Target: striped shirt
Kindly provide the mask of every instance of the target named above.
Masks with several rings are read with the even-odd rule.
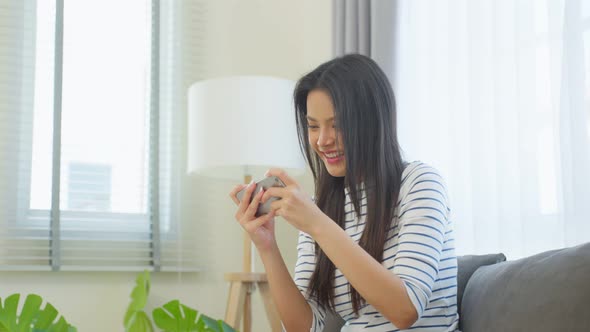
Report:
[[[457,298],[457,261],[454,248],[453,226],[450,217],[447,192],[444,182],[439,174],[434,168],[419,162],[414,162],[407,165],[403,172],[399,198],[395,211],[395,216],[385,244],[382,265],[396,275],[404,282],[408,294],[415,308],[419,318],[411,328],[412,331],[455,331],[458,327]],[[348,280],[340,271],[336,268],[334,286],[334,310],[348,323],[344,331],[400,331],[370,304],[362,305],[357,318],[353,312]],[[312,332],[322,332],[326,309],[318,305],[309,295],[307,291],[311,276],[315,268],[315,242],[308,234],[300,232],[298,244],[298,257],[295,269],[294,281],[309,303],[313,313]],[[366,212],[366,196],[361,201],[361,213],[357,215],[346,190],[345,209],[345,232],[358,243],[364,229]]]

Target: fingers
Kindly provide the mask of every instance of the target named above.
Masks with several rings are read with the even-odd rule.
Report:
[[[270,168],[265,174],[265,176],[276,176],[285,183],[286,186],[290,186],[293,185],[297,186],[298,185],[296,181],[287,174],[283,169],[275,168]]]
[[[265,191],[261,188],[255,195],[248,207],[244,215],[248,217],[248,219],[254,218],[255,215],[259,205],[261,199]]]
[[[279,216],[281,215],[281,211],[282,203],[284,202],[279,201],[275,201],[270,204],[270,210],[274,215]]]
[[[248,184],[248,185],[245,193],[240,203],[239,202],[239,207],[238,211],[242,211],[240,212],[246,211],[250,203],[251,197],[252,197],[252,193],[256,186],[255,185],[253,181]]]
[[[261,203],[265,203],[269,198],[274,197],[282,198],[286,197],[289,193],[289,189],[278,187],[271,187],[266,190],[261,200]]]
[[[274,218],[275,216],[274,212],[270,212],[270,213],[260,216],[260,217],[248,222],[243,225],[244,229],[249,233],[253,233],[257,229],[265,224]]]
[[[236,195],[239,192],[248,185],[242,184],[241,184],[234,187],[229,194],[229,195],[235,203],[237,205],[241,204],[240,203],[240,202]]]

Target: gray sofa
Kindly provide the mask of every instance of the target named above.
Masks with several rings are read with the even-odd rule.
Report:
[[[530,331],[539,332],[590,332],[590,243],[574,247],[544,252],[536,255],[513,261],[506,261],[504,254],[460,256],[458,260],[458,309],[460,313],[460,329],[464,332],[526,332]],[[324,332],[339,332],[343,322],[337,315],[330,315],[327,319]]]

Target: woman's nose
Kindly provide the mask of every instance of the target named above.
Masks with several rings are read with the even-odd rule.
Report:
[[[317,146],[328,146],[334,143],[334,132],[331,128],[327,128],[322,130],[321,129],[320,133],[317,144],[319,145]]]

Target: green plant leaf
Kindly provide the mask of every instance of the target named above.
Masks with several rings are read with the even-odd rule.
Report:
[[[218,322],[214,319],[208,316],[202,314],[199,319],[199,320],[203,322],[204,328],[203,330],[207,332],[221,332]]]
[[[30,331],[32,322],[39,312],[42,302],[42,300],[40,296],[33,294],[29,294],[25,300],[18,323],[18,328],[20,332],[26,332]]]
[[[56,324],[51,325],[47,332],[68,332],[68,328],[67,323],[63,317],[61,317]]]
[[[213,332],[235,332],[237,331],[222,320],[216,320],[210,317],[205,315],[201,315],[199,320],[202,324],[198,331]]]
[[[154,322],[157,327],[166,331],[171,330],[176,328],[176,320],[163,309],[161,308],[157,308],[153,310],[152,315]]]
[[[17,312],[18,303],[20,298],[20,294],[13,294],[8,297],[4,300],[4,304],[0,311],[0,321],[8,332],[18,332],[17,321]]]
[[[153,326],[148,316],[143,310],[147,302],[147,299],[149,295],[150,285],[150,275],[148,271],[139,274],[136,279],[136,284],[131,294],[131,301],[125,314],[124,321],[125,330],[129,332],[136,332],[153,331]]]
[[[58,315],[58,311],[49,303],[47,303],[43,310],[38,314],[36,322],[34,326],[35,329],[41,330],[45,330],[49,328],[55,319]]]
[[[21,294],[14,294],[5,299],[3,306],[0,298],[0,332],[69,332],[77,330],[72,326],[62,316],[54,325],[53,322],[58,315],[57,310],[49,303],[47,303],[44,310],[39,310],[43,301],[39,295],[33,294],[29,294],[26,298],[23,304],[20,315],[17,314],[18,305]]]
[[[195,310],[187,306],[182,304],[177,300],[173,300],[161,306],[163,308],[156,308],[153,312],[152,316],[157,327],[167,332],[183,332],[202,331],[199,327],[197,319],[198,312]]]
[[[200,332],[201,331],[206,331],[206,327],[204,322],[200,317],[196,323],[195,330]]]
[[[230,326],[225,322],[222,320],[218,320],[222,332],[238,332]]]
[[[133,320],[127,328],[126,331],[131,332],[154,332],[153,327],[151,321],[148,316],[144,311],[138,311],[134,316]]]

